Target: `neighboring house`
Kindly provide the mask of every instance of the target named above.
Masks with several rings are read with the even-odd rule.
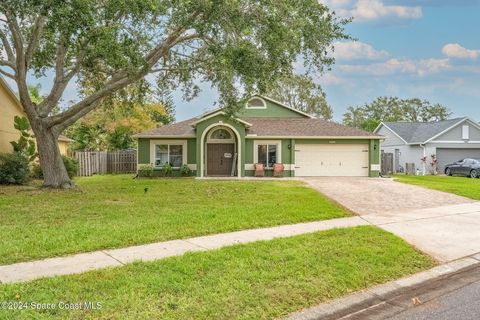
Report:
[[[4,79],[0,77],[0,148],[0,152],[11,152],[12,150],[11,141],[16,141],[19,139],[20,135],[19,131],[14,128],[14,117],[18,116],[22,117],[26,116],[20,103],[17,97],[13,92]],[[68,146],[72,140],[64,136],[60,136],[58,140],[59,147],[62,154],[66,154],[67,152]]]
[[[270,170],[275,162],[284,164],[286,176],[379,176],[380,136],[361,130],[315,118],[269,98],[261,96],[254,96],[238,111],[235,117],[229,119],[221,108],[194,118],[141,133],[134,136],[138,141],[138,164],[152,164],[158,173],[165,163],[169,163],[176,169],[186,163],[197,177],[214,176],[234,176],[241,177],[254,175],[254,163],[263,163],[267,168],[267,173],[271,174]]]
[[[480,126],[474,121],[467,117],[435,122],[416,123],[402,122],[385,122],[380,124],[374,132],[385,137],[385,141],[382,144],[382,151],[388,153],[394,154],[394,169],[398,172],[404,169],[406,163],[414,163],[416,168],[424,174],[429,173],[433,167],[430,164],[432,155],[436,155],[438,172],[443,173],[446,165],[465,158],[473,158],[480,159]],[[426,165],[422,160],[423,156],[427,158]]]

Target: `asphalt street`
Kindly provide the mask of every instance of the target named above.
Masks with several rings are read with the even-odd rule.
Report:
[[[412,308],[406,310],[388,319],[395,320],[476,320],[480,319],[480,281],[478,281],[449,293]]]

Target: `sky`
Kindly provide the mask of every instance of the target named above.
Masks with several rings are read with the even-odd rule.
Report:
[[[445,105],[451,109],[454,117],[469,116],[480,121],[480,0],[320,0],[342,17],[354,17],[353,22],[348,25],[346,31],[358,41],[337,43],[334,55],[337,60],[331,71],[321,75],[315,75],[315,80],[322,85],[327,95],[327,99],[334,111],[334,121],[341,121],[344,113],[348,107],[367,103],[379,96],[397,96],[403,98],[420,98]],[[180,121],[199,114],[212,106],[217,98],[216,92],[207,84],[203,84],[201,94],[191,102],[182,101],[180,93],[175,95],[177,120]]]
[[[314,75],[315,81],[322,85],[327,95],[327,99],[334,111],[334,121],[341,121],[347,107],[365,104],[380,96],[396,96],[402,98],[419,98],[442,104],[450,108],[453,113],[452,117],[468,116],[480,121],[480,0],[318,0],[333,10],[341,17],[353,17],[353,21],[345,29],[357,41],[347,41],[335,43],[334,55],[336,62],[331,71]],[[182,100],[181,92],[175,92],[176,120],[179,121],[196,116],[213,107],[218,96],[208,83],[200,83],[201,92],[197,98],[189,102]],[[73,82],[67,89],[63,100],[65,104],[76,98],[75,84]],[[45,80],[41,80],[42,90],[48,89],[52,85]]]

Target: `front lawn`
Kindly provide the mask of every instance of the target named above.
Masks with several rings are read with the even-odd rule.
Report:
[[[353,228],[337,229],[294,237],[235,246],[207,252],[188,253],[184,256],[146,263],[136,263],[121,267],[96,271],[78,275],[44,279],[22,284],[0,285],[0,301],[34,302],[56,304],[61,301],[65,303],[101,302],[101,310],[46,310],[41,312],[30,310],[0,310],[0,318],[11,319],[227,319],[273,319],[340,296],[432,267],[434,263],[430,258],[416,251],[398,237],[374,227],[367,226]]]
[[[79,191],[48,191],[27,187],[0,187],[0,234],[2,238],[0,245],[0,265],[29,260],[108,248],[114,248],[174,239],[246,229],[344,217],[350,214],[346,210],[298,181],[242,181],[179,179],[134,180],[130,175],[110,175],[76,179]]]
[[[476,200],[480,200],[480,179],[473,179],[464,177],[436,176],[417,176],[397,175],[394,180],[401,182],[446,192],[470,198]]]

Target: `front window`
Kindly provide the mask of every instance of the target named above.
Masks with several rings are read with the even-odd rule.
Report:
[[[259,143],[257,152],[258,156],[257,163],[261,163],[265,165],[267,167],[273,167],[273,164],[277,163],[277,161],[278,149],[276,144],[260,144]]]
[[[155,167],[161,167],[167,163],[168,163],[173,167],[180,167],[183,163],[183,145],[172,145],[165,144],[161,145],[155,145]]]

